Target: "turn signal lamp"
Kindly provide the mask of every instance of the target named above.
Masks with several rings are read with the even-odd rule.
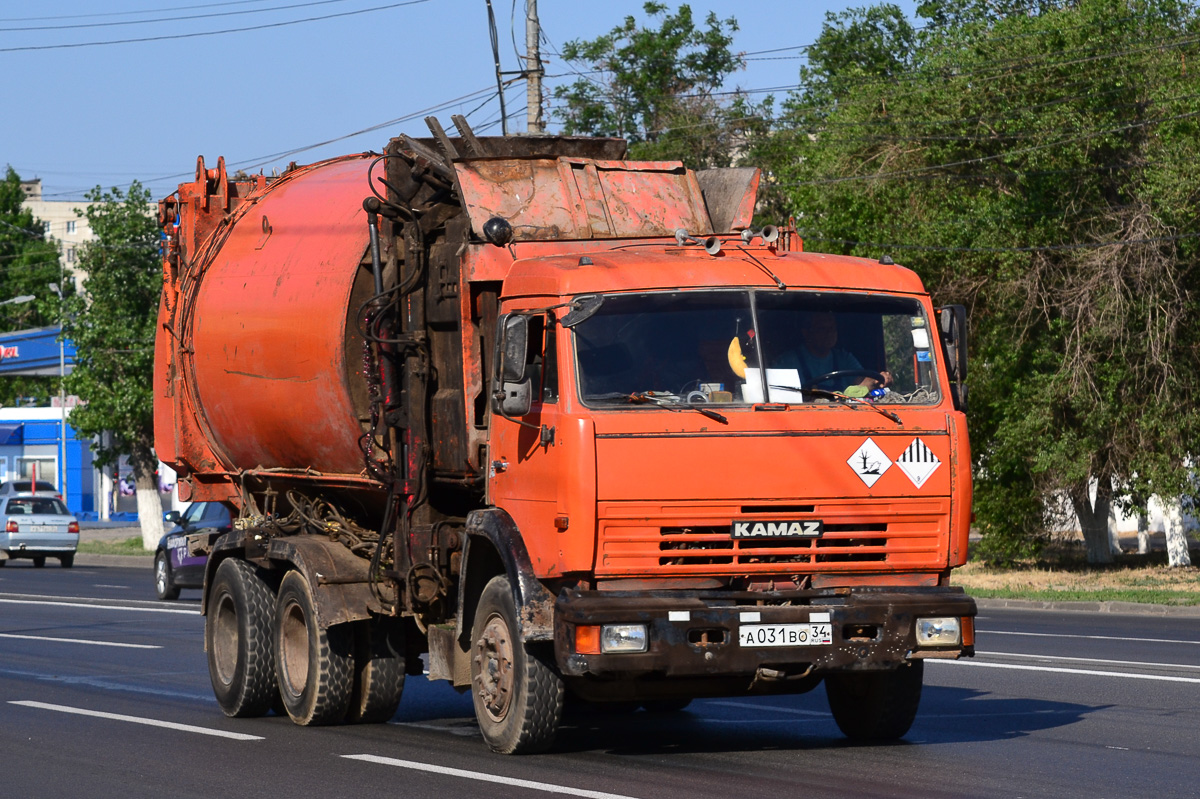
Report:
[[[16,520],[10,519],[6,525],[6,533],[14,533],[19,532],[18,524]]]
[[[80,529],[79,525],[77,521],[73,521],[68,523],[67,532],[70,534],[80,534]]]
[[[951,646],[960,645],[962,638],[961,622],[958,617],[919,618],[916,623],[916,639],[918,646]]]

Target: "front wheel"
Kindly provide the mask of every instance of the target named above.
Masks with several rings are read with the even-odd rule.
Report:
[[[180,591],[179,587],[174,584],[166,551],[159,551],[156,556],[154,565],[156,594],[160,600],[173,600],[179,597]]]
[[[899,739],[907,733],[915,719],[921,696],[923,676],[923,660],[914,660],[890,671],[831,674],[825,677],[826,692],[831,711],[838,726],[849,739],[866,741],[883,741]]]
[[[218,703],[225,714],[231,717],[251,717],[264,715],[276,700],[275,663],[270,634],[274,603],[273,593],[251,564],[231,557],[217,567],[210,591],[205,629],[206,647],[210,678]]]
[[[299,571],[291,571],[282,580],[276,602],[275,629],[276,667],[279,691],[285,710],[295,723],[304,726],[340,723],[347,717],[354,685],[353,630],[345,624],[323,629],[318,626],[315,602],[308,582]]]
[[[507,577],[497,576],[486,585],[479,600],[472,631],[471,677],[473,703],[483,739],[494,752],[505,754],[523,754],[544,751],[552,745],[561,719],[565,693],[562,680],[539,648],[520,640],[514,596]]]

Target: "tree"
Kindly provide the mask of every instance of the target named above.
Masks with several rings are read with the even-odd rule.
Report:
[[[88,275],[84,283],[85,296],[70,300],[64,332],[76,344],[76,365],[67,382],[68,389],[86,402],[72,411],[71,422],[81,434],[96,437],[95,454],[99,464],[113,465],[122,454],[127,456],[134,471],[139,516],[144,546],[153,550],[164,530],[156,476],[157,460],[153,450],[153,411],[152,380],[156,315],[161,287],[161,264],[158,253],[160,233],[149,209],[150,193],[135,181],[126,193],[116,188],[104,192],[98,187],[87,193],[90,203],[84,213],[96,238],[81,248],[80,263]]]
[[[690,6],[683,3],[673,15],[663,3],[645,2],[644,13],[659,23],[658,29],[641,26],[632,15],[607,34],[589,41],[576,40],[565,43],[562,54],[568,62],[581,62],[600,75],[596,79],[585,75],[569,85],[555,88],[554,97],[563,104],[555,112],[567,135],[612,136],[629,140],[631,157],[653,160],[682,160],[694,169],[734,163],[748,136],[765,133],[771,112],[771,99],[757,105],[736,91],[723,101],[716,93],[730,76],[745,65],[743,57],[731,51],[732,35],[738,28],[735,18],[720,20],[710,11],[701,29],[695,23]]]
[[[9,166],[0,187],[0,301],[31,295],[37,298],[31,302],[13,303],[0,306],[0,332],[12,332],[46,324],[51,319],[56,320],[56,298],[47,290],[47,284],[60,282],[61,268],[57,246],[45,238],[42,222],[21,206],[25,198],[19,175]],[[0,379],[0,404],[18,406],[20,398],[31,399],[38,404],[47,404],[50,396],[57,388],[57,377],[26,376],[7,376]]]
[[[1200,276],[1200,219],[1197,214],[1200,185],[1200,82],[1193,67],[1200,17],[1194,6],[1169,0],[1087,0],[999,5],[983,0],[923,2],[918,13],[936,23],[911,37],[889,6],[853,11],[828,23],[811,55],[805,87],[784,106],[795,147],[773,170],[789,204],[802,214],[802,232],[817,248],[877,257],[886,253],[915,268],[940,301],[966,303],[973,319],[971,429],[975,450],[977,523],[992,556],[1011,556],[1035,549],[1065,496],[1080,522],[1091,562],[1112,560],[1107,527],[1110,507],[1135,509],[1137,496],[1197,498],[1189,459],[1200,431],[1200,323],[1194,289]]]

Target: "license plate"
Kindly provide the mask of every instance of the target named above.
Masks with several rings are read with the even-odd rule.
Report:
[[[731,527],[731,537],[735,539],[767,539],[812,538],[819,537],[823,532],[823,521],[814,519],[761,521],[757,520],[743,520],[735,519]]]
[[[739,628],[739,642],[742,647],[778,647],[827,645],[832,643],[832,625],[828,623],[807,623],[805,624],[777,624],[743,625]]]
[[[56,532],[60,529],[54,525],[29,525],[21,528],[24,532]]]

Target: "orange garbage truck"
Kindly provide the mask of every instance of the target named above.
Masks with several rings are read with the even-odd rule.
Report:
[[[393,139],[385,149],[291,168],[277,177],[228,175],[223,159],[161,202],[164,266],[154,380],[156,453],[178,472],[181,500],[226,502],[235,519],[231,532],[189,539],[191,554],[208,554],[203,603],[207,660],[216,699],[229,717],[284,711],[299,725],[387,721],[399,707],[406,675],[424,674],[470,692],[483,739],[497,753],[536,752],[552,746],[567,704],[666,712],[700,697],[802,693],[824,684],[834,720],[850,738],[884,740],[904,736],[918,711],[925,659],[973,655],[975,603],[950,581],[967,554],[972,487],[966,419],[966,317],[961,306],[935,308],[916,274],[890,261],[805,252],[794,229],[752,225],[760,173],[748,168],[691,171],[678,162],[628,162],[620,139],[476,136],[458,116],[454,136],[430,118],[430,137]]]

